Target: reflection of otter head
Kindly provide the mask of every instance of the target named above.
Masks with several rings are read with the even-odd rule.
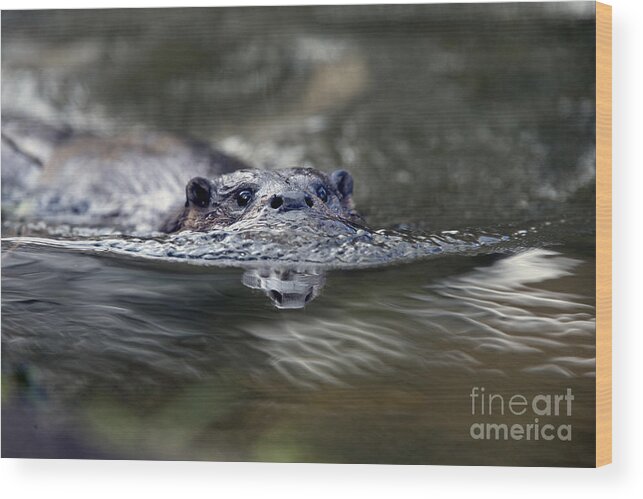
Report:
[[[315,269],[272,268],[267,267],[256,269],[249,269],[243,274],[242,283],[249,288],[262,290],[278,309],[300,309],[317,297],[320,293],[325,283],[325,273]]]

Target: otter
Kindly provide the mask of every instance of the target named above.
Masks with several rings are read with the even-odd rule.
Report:
[[[340,169],[328,175],[312,168],[290,168],[274,170],[260,170],[215,149],[205,142],[156,133],[133,134],[114,138],[74,133],[56,133],[47,127],[18,126],[10,119],[3,123],[3,198],[16,202],[14,211],[21,220],[38,220],[75,226],[114,227],[137,232],[156,232],[173,233],[182,231],[243,230],[257,227],[269,229],[280,222],[295,228],[323,229],[326,234],[350,231],[362,220],[353,203],[353,178],[349,172]],[[21,174],[29,173],[29,184]],[[24,134],[26,127],[31,135]]]
[[[182,210],[163,224],[161,230],[168,233],[186,230],[203,232],[218,229],[232,230],[261,225],[267,226],[278,218],[291,219],[303,215],[309,223],[348,222],[358,222],[362,219],[355,210],[352,197],[353,189],[353,179],[350,173],[344,170],[337,170],[328,175],[312,168],[289,168],[270,171],[254,169],[244,169],[212,179],[197,177],[190,180],[186,187],[186,200]]]

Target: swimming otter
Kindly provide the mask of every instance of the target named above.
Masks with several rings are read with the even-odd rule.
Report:
[[[57,134],[48,129],[29,125],[29,141],[25,140],[24,127],[11,127],[12,121],[8,120],[3,126],[3,197],[16,203],[15,212],[20,218],[81,226],[112,227],[140,232],[159,231],[169,233],[187,230],[202,232],[218,229],[240,230],[257,227],[272,229],[278,222],[289,223],[290,227],[305,227],[312,230],[324,228],[326,234],[353,229],[350,224],[360,220],[352,202],[353,178],[347,171],[339,170],[329,175],[310,168],[295,168],[267,171],[250,168],[246,163],[211,148],[207,143],[155,133],[106,138],[83,134]],[[24,181],[29,164],[30,185]]]
[[[308,220],[346,222],[358,222],[359,217],[354,208],[352,197],[353,187],[353,178],[346,170],[338,170],[329,175],[311,168],[290,168],[272,171],[265,171],[254,169],[244,169],[212,179],[197,177],[190,180],[186,187],[186,199],[184,207],[179,214],[168,220],[160,229],[165,232],[174,232],[187,229],[195,231],[208,231],[214,229],[232,229],[245,228],[251,225],[269,225],[277,217],[293,219],[303,214]]]

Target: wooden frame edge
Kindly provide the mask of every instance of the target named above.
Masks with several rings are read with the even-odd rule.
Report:
[[[612,94],[612,6],[596,2],[596,307],[596,467],[612,463],[612,277]]]

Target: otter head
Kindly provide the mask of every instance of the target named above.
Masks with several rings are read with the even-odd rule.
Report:
[[[241,170],[212,179],[197,177],[190,180],[187,185],[185,206],[180,216],[164,228],[168,233],[182,230],[207,231],[218,229],[242,229],[256,227],[269,227],[280,220],[304,224],[314,228],[316,224],[360,222],[360,217],[354,210],[352,198],[353,186],[352,176],[347,171],[339,170],[329,175],[310,168],[291,168],[271,171],[251,169]]]

